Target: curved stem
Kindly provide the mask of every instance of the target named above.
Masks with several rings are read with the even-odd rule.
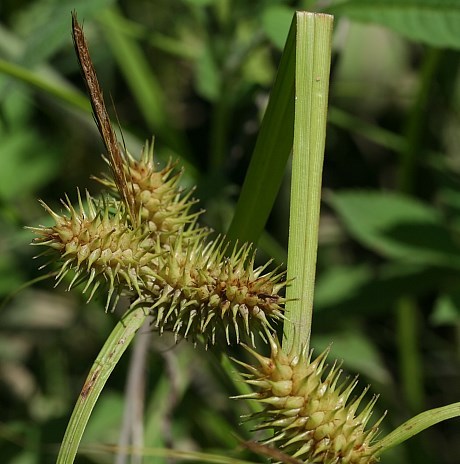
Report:
[[[141,308],[135,308],[127,312],[114,328],[96,359],[87,377],[74,409],[66,430],[59,452],[57,460],[57,464],[69,464],[73,463],[82,437],[92,411],[97,400],[104,386],[115,367],[132,340],[138,329],[141,327],[147,316],[145,309]]]

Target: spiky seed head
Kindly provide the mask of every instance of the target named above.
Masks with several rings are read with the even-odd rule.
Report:
[[[106,201],[97,202],[87,193],[85,207],[79,194],[79,208],[75,209],[68,198],[63,203],[67,211],[67,214],[58,214],[42,202],[43,206],[55,221],[55,225],[50,227],[42,226],[30,229],[38,236],[33,240],[33,245],[43,245],[49,247],[48,254],[57,251],[61,266],[56,278],[58,284],[71,270],[75,274],[68,289],[78,283],[85,282],[84,292],[89,291],[89,301],[100,284],[108,284],[107,309],[110,304],[112,295],[118,295],[123,291],[133,294],[140,294],[139,282],[140,268],[154,257],[148,236],[130,226],[126,213],[121,209],[113,211],[113,205]]]
[[[306,463],[337,464],[372,464],[378,461],[376,453],[377,447],[372,444],[382,418],[373,426],[366,429],[377,397],[373,397],[358,414],[357,410],[367,390],[354,400],[347,401],[357,384],[356,379],[350,382],[340,380],[341,375],[340,364],[336,363],[330,368],[325,364],[329,349],[312,360],[312,353],[305,350],[299,355],[287,354],[283,352],[278,341],[270,336],[271,356],[267,358],[246,347],[258,360],[258,367],[236,361],[247,369],[250,374],[245,374],[247,382],[257,388],[254,393],[240,397],[257,400],[265,405],[264,413],[254,415],[253,419],[258,421],[256,429],[273,429],[274,435],[264,443],[273,443],[283,452]]]
[[[222,335],[228,344],[234,342],[239,343],[242,337],[249,336],[253,344],[256,333],[263,335],[272,329],[271,323],[283,318],[283,310],[284,298],[279,294],[285,285],[283,274],[276,271],[264,273],[265,267],[254,267],[254,253],[249,245],[237,249],[229,258],[225,257],[225,244],[224,239],[208,242],[201,240],[185,244],[179,237],[166,253],[158,254],[150,263],[143,267],[142,297],[137,300],[135,304],[144,305],[150,300],[150,310],[154,316],[154,324],[160,331],[171,330],[179,336],[196,340],[199,335],[203,336],[206,345],[215,343]]]
[[[184,194],[179,186],[183,171],[176,172],[174,163],[169,162],[165,168],[159,170],[154,161],[153,143],[147,143],[143,148],[140,160],[135,159],[128,152],[124,152],[124,171],[129,184],[134,205],[139,214],[139,223],[151,233],[156,233],[162,242],[171,241],[179,231],[185,236],[203,233],[203,229],[198,230],[195,226],[197,217],[202,213],[189,211],[196,201],[191,198],[192,190]],[[115,181],[110,178],[95,178],[101,183],[111,189],[113,193],[118,193]]]
[[[96,202],[88,193],[85,207],[79,195],[79,208],[75,209],[67,198],[64,203],[67,213],[62,215],[51,210],[47,205],[42,204],[55,221],[55,226],[31,228],[36,234],[33,244],[48,246],[48,253],[57,252],[62,265],[57,277],[57,284],[72,270],[74,275],[68,289],[78,283],[85,282],[84,292],[88,291],[90,300],[100,284],[108,284],[107,307],[116,303],[118,295],[122,293],[130,297],[133,306],[142,306],[151,311],[154,318],[154,325],[161,331],[173,331],[176,335],[195,340],[201,335],[206,345],[215,343],[222,338],[229,344],[248,336],[254,345],[255,334],[264,334],[272,329],[272,323],[283,318],[284,298],[279,294],[285,285],[283,274],[273,271],[264,273],[266,266],[254,267],[254,253],[249,246],[236,247],[230,257],[225,256],[226,247],[224,239],[207,242],[197,235],[193,241],[179,235],[163,244],[157,234],[144,231],[141,227],[133,228],[121,202],[109,200]]]

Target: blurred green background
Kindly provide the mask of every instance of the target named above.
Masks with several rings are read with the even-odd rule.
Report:
[[[159,162],[176,157],[186,168],[184,186],[196,185],[204,222],[219,232],[228,230],[294,9],[321,10],[335,2],[195,0],[116,1],[112,0],[1,0],[0,11],[0,298],[0,462],[26,464],[54,462],[69,416],[91,364],[120,314],[104,314],[102,298],[87,305],[78,290],[68,292],[39,277],[53,269],[37,270],[44,260],[32,260],[37,250],[28,245],[33,235],[23,227],[49,221],[36,199],[40,198],[59,211],[59,199],[66,193],[75,200],[77,186],[96,195],[100,186],[89,178],[105,169],[100,154],[104,150],[91,116],[70,35],[71,11],[76,10],[85,30],[92,57],[113,116],[113,100],[129,151],[137,155],[144,140],[154,135]],[[323,199],[313,337],[313,345],[320,350],[333,340],[332,355],[344,360],[344,369],[380,394],[375,417],[388,408],[383,434],[418,412],[460,400],[460,104],[459,54],[460,2],[413,1],[360,1],[337,5],[330,93],[330,111],[323,182]],[[238,426],[247,406],[228,399],[236,391],[227,374],[220,369],[218,357],[153,334],[148,366],[144,446],[207,451],[228,455],[238,447],[233,431],[249,440],[250,425]],[[129,359],[127,355],[110,378],[88,427],[77,463],[113,463],[112,454],[97,451],[96,444],[117,443],[124,401],[124,388]],[[460,462],[459,419],[437,425],[382,458],[384,464],[455,464]],[[286,261],[289,203],[289,165],[274,208],[259,244],[261,259],[273,256],[278,264]],[[174,460],[155,457],[143,461],[168,464]],[[245,452],[238,454],[254,461],[260,458]]]

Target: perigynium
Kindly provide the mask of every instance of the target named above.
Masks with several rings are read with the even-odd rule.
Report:
[[[273,444],[286,454],[298,459],[306,464],[318,463],[325,464],[372,464],[378,461],[377,454],[379,444],[373,443],[383,416],[372,426],[366,429],[377,397],[375,396],[358,412],[359,407],[367,391],[367,388],[357,397],[349,401],[350,396],[357,385],[357,378],[350,382],[346,379],[341,379],[340,363],[335,362],[330,368],[325,364],[329,349],[325,350],[317,358],[312,358],[312,351],[303,350],[299,355],[294,353],[286,354],[276,339],[270,336],[271,357],[264,357],[247,346],[248,351],[257,359],[259,365],[255,366],[238,361],[249,373],[243,374],[247,383],[257,388],[255,392],[237,397],[256,400],[262,403],[265,407],[263,411],[250,417],[256,422],[255,430],[270,429],[274,431],[274,436],[263,443]]]

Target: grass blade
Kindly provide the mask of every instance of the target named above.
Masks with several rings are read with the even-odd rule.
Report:
[[[66,103],[73,107],[88,113],[91,113],[91,107],[83,93],[73,89],[71,87],[61,83],[55,82],[51,79],[49,75],[39,71],[31,71],[19,65],[0,59],[0,74],[5,74],[21,81],[41,91],[49,94],[61,101]]]
[[[460,403],[454,403],[447,406],[442,407],[425,411],[410,419],[375,444],[378,449],[378,454],[380,455],[388,449],[400,444],[415,435],[419,433],[427,428],[445,420],[457,417],[460,417]]]
[[[257,242],[264,228],[282,181],[287,161],[292,149],[294,116],[294,81],[295,59],[295,29],[292,25],[289,34],[266,111],[264,116],[256,144],[235,211],[233,219],[227,234],[231,241],[239,240],[246,242]]]

